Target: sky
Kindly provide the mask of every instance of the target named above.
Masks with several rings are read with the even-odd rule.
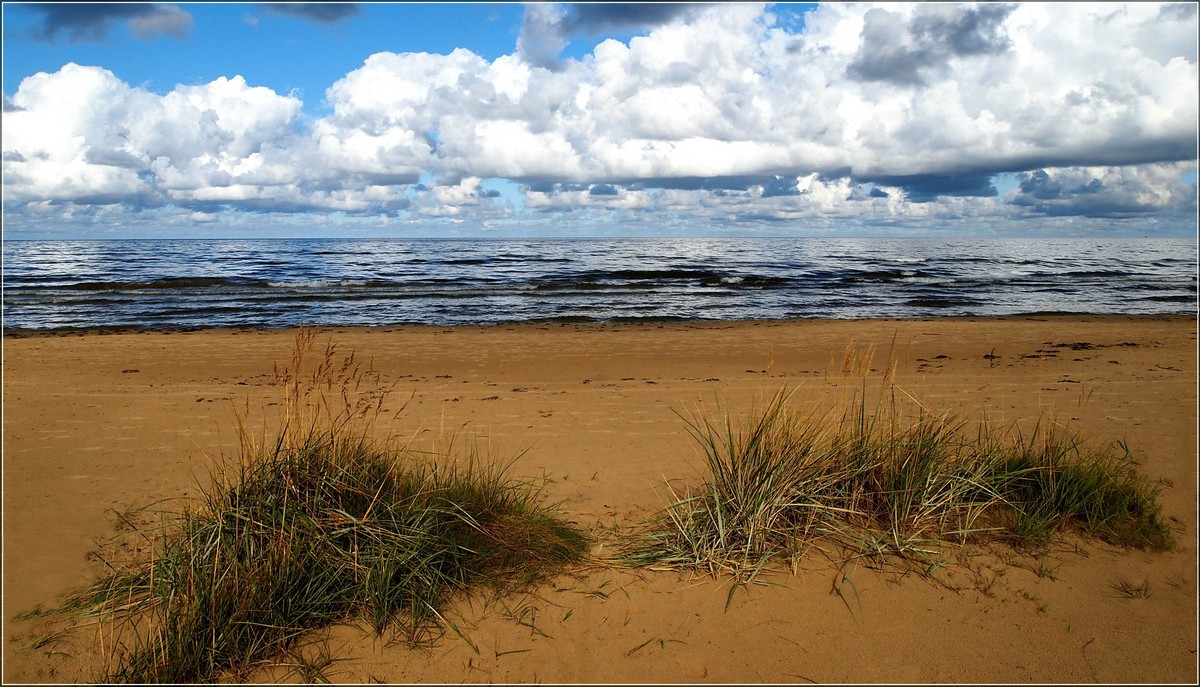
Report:
[[[1198,18],[1195,3],[1015,3],[631,4],[193,3],[69,4],[3,3],[3,238],[315,236],[1197,236]]]

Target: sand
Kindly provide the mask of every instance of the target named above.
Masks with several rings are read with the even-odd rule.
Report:
[[[484,442],[500,457],[516,456],[514,474],[547,478],[546,492],[578,525],[598,533],[638,522],[664,504],[664,480],[681,486],[698,479],[698,456],[679,415],[723,406],[740,410],[785,385],[797,388],[796,403],[817,405],[877,383],[894,360],[896,385],[928,406],[1005,426],[1051,416],[1098,442],[1126,441],[1146,475],[1161,486],[1161,500],[1179,541],[1178,551],[1153,554],[1070,537],[1038,556],[998,548],[966,551],[937,574],[960,590],[896,569],[843,568],[819,553],[729,598],[730,581],[696,574],[599,568],[577,572],[499,602],[469,597],[451,610],[475,647],[451,633],[425,650],[378,639],[360,626],[335,627],[326,634],[334,662],[325,673],[334,682],[1027,682],[1194,683],[1197,679],[1197,331],[1194,317],[1038,317],[670,324],[557,324],[467,328],[418,327],[322,329],[318,341],[332,340],[397,384],[388,410],[404,408],[387,430],[431,446],[452,436]],[[37,649],[31,648],[50,621],[13,619],[94,578],[100,566],[88,553],[120,527],[119,513],[157,500],[193,495],[216,460],[236,447],[235,412],[268,418],[282,392],[270,383],[273,364],[287,361],[295,333],[287,329],[11,337],[3,340],[3,678],[5,682],[73,682],[94,679],[98,663],[95,632],[85,629]],[[1120,581],[1148,585],[1148,598],[1126,598],[1113,588]],[[262,681],[299,679],[282,668],[262,673]],[[850,346],[865,366],[843,370]]]

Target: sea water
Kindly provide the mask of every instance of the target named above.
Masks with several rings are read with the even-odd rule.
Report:
[[[717,239],[326,239],[3,241],[3,326],[6,331],[111,328],[161,329],[419,324],[470,325],[547,321],[729,320],[1017,315],[1039,313],[1139,314],[1195,314],[1197,309],[1197,241],[1189,239],[841,239],[781,238]]]

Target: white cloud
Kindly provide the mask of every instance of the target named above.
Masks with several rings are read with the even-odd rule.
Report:
[[[580,61],[559,56],[570,32],[617,19],[549,5],[530,5],[515,53],[489,61],[463,48],[447,54],[376,53],[327,89],[330,115],[305,123],[299,98],[250,85],[237,75],[159,95],[128,85],[104,69],[74,65],[24,79],[3,114],[5,213],[40,201],[194,207],[202,214],[221,204],[261,211],[312,210],[489,219],[514,216],[519,210],[481,195],[480,179],[503,178],[527,185],[522,204],[532,213],[590,207],[625,218],[687,215],[714,222],[728,219],[885,221],[1076,214],[1109,218],[1154,212],[1195,213],[1177,163],[1195,160],[1197,108],[1196,13],[1181,6],[1149,4],[886,5],[830,4],[809,12],[801,34],[776,26],[769,7],[729,3],[676,9],[648,20],[655,28],[624,43],[607,39]],[[1080,174],[1101,182],[1087,199],[1073,193],[1048,201],[1039,171],[1068,190]],[[1030,190],[997,196],[988,179],[1019,171]]]
[[[55,75],[39,74],[23,81],[12,101],[15,110],[3,113],[4,187],[6,202],[89,199],[93,202],[115,202],[150,191],[132,168],[141,151],[127,148],[115,123],[126,119],[130,111],[138,109],[144,102],[136,92],[107,71],[68,64]],[[130,164],[112,164],[119,159]]]
[[[45,199],[80,201],[97,198],[145,203],[173,201],[176,191],[230,186],[243,174],[260,173],[267,155],[284,150],[292,156],[295,135],[288,128],[298,115],[302,103],[262,87],[249,87],[241,77],[222,78],[202,86],[181,86],[162,97],[124,83],[105,69],[68,64],[54,74],[41,73],[25,79],[12,100],[19,111],[4,113],[4,148],[6,155],[21,162],[6,161],[5,190],[6,203]],[[294,170],[286,176],[294,181]]]
[[[218,215],[214,213],[209,213],[197,211],[189,214],[188,219],[193,222],[200,223],[210,223],[218,220]]]

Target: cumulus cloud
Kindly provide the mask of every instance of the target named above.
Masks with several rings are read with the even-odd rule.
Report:
[[[550,69],[558,67],[558,57],[568,42],[563,25],[566,13],[561,5],[550,3],[530,3],[525,6],[523,23],[517,42],[518,53],[524,61],[534,66]]]
[[[1176,165],[1147,165],[1138,167],[1112,168],[1070,168],[1047,170],[1041,169],[1021,174],[1018,188],[1009,201],[1016,205],[1029,207],[1039,213],[1055,216],[1078,215],[1090,217],[1119,218],[1139,217],[1167,212],[1180,214],[1197,212],[1197,183],[1184,183]]]
[[[921,4],[909,18],[884,8],[872,8],[864,14],[860,48],[847,69],[852,78],[867,81],[886,81],[901,85],[926,84],[931,72],[944,74],[953,58],[1002,54],[1012,46],[1004,30],[1004,20],[1015,10],[1015,5],[991,4],[975,7],[939,4]]]
[[[294,183],[295,156],[304,148],[288,128],[300,113],[301,101],[261,87],[251,87],[239,76],[218,79],[204,86],[180,86],[163,97],[124,83],[108,70],[70,64],[53,74],[42,73],[25,79],[12,100],[17,111],[4,113],[4,152],[18,155],[23,162],[5,160],[5,202],[30,202],[40,200],[105,203],[125,202],[153,206],[175,201],[185,201],[193,194],[219,195],[246,182],[258,187],[272,185],[264,179],[274,163],[290,168],[282,176]]]
[[[1197,14],[1186,6],[1144,4],[889,5],[829,4],[807,13],[802,29],[779,25],[769,7],[747,4],[622,6],[529,4],[514,53],[489,60],[463,48],[444,54],[379,52],[328,87],[329,114],[309,121],[300,116],[302,102],[233,76],[159,95],[131,86],[102,68],[72,65],[26,78],[4,106],[4,180],[6,211],[44,201],[182,207],[212,215],[220,207],[283,212],[311,211],[489,220],[588,209],[625,220],[687,216],[708,221],[912,221],[1067,216],[1115,220],[1155,213],[1194,214],[1195,187],[1179,180],[1197,157]],[[582,60],[560,57],[570,35],[624,28],[645,30],[627,41],[606,39]],[[516,205],[481,189],[486,178],[510,179],[522,197]],[[998,191],[996,175],[1018,175],[1013,191]]]
[[[139,38],[147,39],[162,35],[178,39],[186,39],[193,24],[193,18],[188,12],[176,6],[147,3],[110,4],[106,3],[31,3],[25,7],[42,15],[42,20],[33,30],[34,36],[41,40],[52,41],[65,34],[71,42],[94,41],[105,41],[113,23],[127,21],[133,34]]]
[[[691,14],[698,5],[691,3],[579,3],[563,5],[555,3],[536,2],[525,5],[523,22],[517,45],[519,55],[530,64],[549,69],[560,69],[559,56],[573,35],[584,34],[592,37],[609,32],[635,32],[658,26]]]

